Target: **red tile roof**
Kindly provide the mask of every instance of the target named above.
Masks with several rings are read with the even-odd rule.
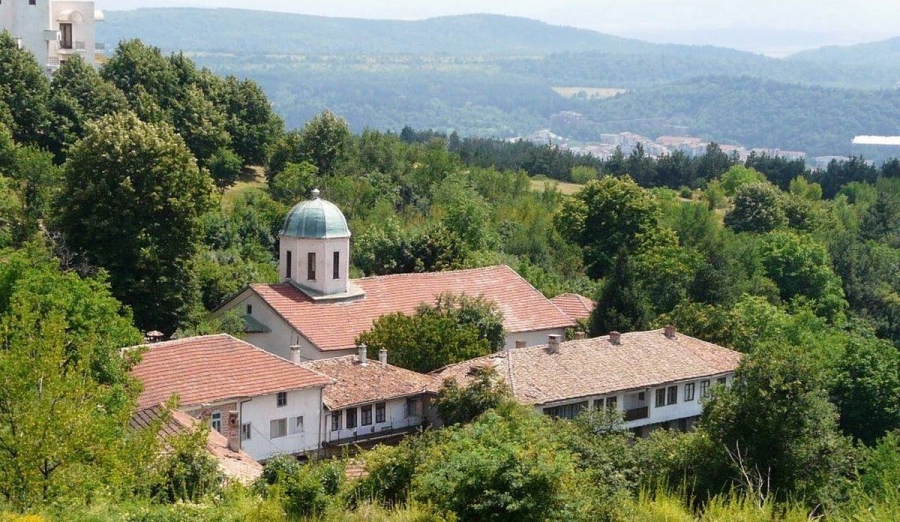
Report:
[[[133,370],[133,374],[143,382],[143,390],[138,400],[139,409],[163,403],[174,393],[178,393],[180,406],[190,406],[236,398],[258,396],[330,384],[330,379],[226,334],[185,338],[184,339],[147,345],[141,361]]]
[[[713,376],[735,371],[743,354],[682,334],[675,334],[674,338],[667,338],[662,330],[621,334],[619,345],[610,343],[608,336],[560,343],[559,351],[551,354],[546,345],[514,349],[456,364],[434,372],[441,380],[453,377],[460,383],[468,382],[475,367],[493,366],[510,385],[516,398],[524,404],[545,404],[565,400],[656,386],[673,382]]]
[[[422,394],[433,388],[435,377],[418,373],[391,365],[383,365],[377,361],[369,360],[366,365],[360,364],[356,355],[352,355],[301,363],[302,366],[333,378],[335,382],[325,387],[323,395],[325,406],[332,411],[354,405],[376,402]]]
[[[231,450],[228,446],[228,440],[224,435],[203,425],[201,421],[180,410],[168,411],[168,422],[162,425],[159,434],[164,441],[172,436],[183,434],[198,428],[208,430],[206,450],[218,461],[219,469],[227,476],[244,484],[248,485],[261,475],[263,466],[244,452]],[[166,407],[159,405],[138,410],[129,422],[130,427],[135,430],[146,429],[163,418]]]
[[[252,289],[294,328],[322,351],[353,349],[357,335],[370,328],[377,317],[395,312],[412,314],[420,303],[434,303],[436,296],[444,292],[484,297],[497,303],[504,316],[504,326],[507,332],[513,333],[575,326],[573,321],[507,265],[483,268],[431,273],[403,274],[356,279],[352,282],[366,292],[364,297],[340,301],[314,301],[290,283],[250,285]]]
[[[551,302],[567,315],[574,320],[588,319],[595,305],[595,302],[579,294],[567,293],[552,298]]]

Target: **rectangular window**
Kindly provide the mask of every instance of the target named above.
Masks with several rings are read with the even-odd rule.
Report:
[[[309,252],[307,258],[307,269],[308,275],[307,279],[312,281],[316,280],[316,256],[314,252]]]
[[[645,392],[639,392],[638,395],[638,401],[643,402],[646,400],[645,396]]]
[[[222,416],[220,411],[214,411],[211,416],[211,428],[220,433],[222,432]]]
[[[351,429],[356,428],[357,424],[357,408],[351,408],[346,410],[346,428]]]
[[[617,396],[613,396],[611,397],[607,397],[606,400],[606,408],[609,410],[617,410]]]
[[[693,401],[695,397],[695,383],[686,383],[684,390],[684,401],[686,402]]]
[[[246,314],[248,315],[252,315],[252,305],[248,304],[246,306]]]
[[[727,382],[727,378],[726,377],[722,377],[717,379],[717,384],[724,386],[725,386]]]
[[[407,398],[406,403],[405,409],[405,413],[407,418],[419,416],[419,403],[418,398]]]
[[[289,249],[287,252],[286,250],[286,276],[287,280],[292,278],[292,253]]]
[[[73,31],[71,23],[60,23],[59,26],[60,32],[59,49],[73,49]]]
[[[655,407],[662,407],[666,405],[666,388],[657,388],[655,394]]]
[[[333,279],[340,279],[340,252],[333,252]]]
[[[287,392],[279,392],[277,395],[277,407],[282,407],[287,405]]]
[[[678,386],[673,386],[668,388],[668,397],[667,404],[670,405],[678,403],[677,395],[678,397]]]
[[[287,419],[285,418],[270,420],[270,438],[272,439],[284,437],[287,435]]]
[[[245,423],[241,425],[241,440],[251,440],[252,428],[251,423]]]
[[[36,0],[29,0],[29,5],[36,5]]]
[[[604,403],[604,399],[595,399],[593,403],[593,408],[594,410],[598,410],[602,408]]]
[[[543,413],[554,418],[573,419],[583,412],[589,406],[587,401],[577,403],[562,405],[543,409]]]
[[[332,431],[338,431],[342,429],[342,411],[336,411],[332,413]]]
[[[292,435],[303,434],[303,419],[302,415],[297,417],[291,417],[289,424],[289,433]]]
[[[700,382],[700,398],[704,398],[709,396],[709,388],[710,382],[709,380],[705,380]]]
[[[375,408],[375,423],[384,423],[386,418],[385,413],[386,407],[386,403],[376,403]]]
[[[367,426],[372,424],[372,405],[369,405],[360,407],[360,424],[363,426]]]

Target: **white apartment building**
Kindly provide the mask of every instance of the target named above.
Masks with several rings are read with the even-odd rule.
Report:
[[[21,47],[30,50],[47,73],[52,74],[62,62],[74,55],[80,55],[85,62],[93,66],[97,65],[97,45],[95,33],[95,24],[105,19],[102,11],[95,9],[93,1],[9,0],[0,0],[0,30],[8,31],[19,43]]]

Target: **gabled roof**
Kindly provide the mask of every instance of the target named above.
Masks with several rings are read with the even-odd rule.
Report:
[[[358,279],[351,281],[365,292],[365,297],[340,301],[316,302],[290,283],[267,285],[261,284],[251,285],[251,289],[257,294],[295,329],[322,351],[354,349],[356,336],[369,328],[377,317],[395,312],[412,314],[420,303],[434,304],[437,295],[446,292],[484,297],[497,303],[504,316],[504,327],[508,333],[515,333],[575,326],[574,322],[507,265],[474,269],[440,272],[390,275]]]
[[[330,379],[226,334],[195,337],[147,345],[141,361],[131,372],[143,382],[143,390],[138,400],[138,408],[145,408],[165,402],[171,395],[177,393],[181,406],[192,406],[237,398],[260,396],[312,387],[320,387],[330,383]]]
[[[174,410],[168,412],[168,419],[160,428],[159,436],[165,442],[170,437],[187,433],[198,428],[208,431],[206,450],[217,460],[220,469],[227,477],[248,485],[261,475],[262,465],[244,452],[231,450],[228,446],[228,441],[226,437],[217,431],[203,425],[201,421],[181,411]],[[135,430],[147,429],[162,419],[166,408],[160,404],[137,411],[129,422],[130,427]]]
[[[572,319],[577,320],[588,319],[595,305],[593,301],[579,294],[569,293],[565,293],[551,299],[551,302]]]
[[[663,329],[621,334],[619,344],[611,343],[608,336],[560,343],[557,353],[552,353],[546,345],[508,350],[446,367],[433,373],[442,381],[446,378],[454,378],[461,383],[467,383],[475,368],[493,366],[512,388],[514,396],[521,402],[527,404],[545,404],[572,399],[652,387],[674,382],[718,375],[735,371],[742,354],[677,332],[672,338],[666,337]]]
[[[336,381],[325,387],[323,394],[325,406],[332,411],[354,405],[378,402],[421,394],[433,388],[435,377],[421,374],[405,369],[371,360],[364,365],[360,363],[356,355],[345,356],[301,363],[302,366],[331,377]]]

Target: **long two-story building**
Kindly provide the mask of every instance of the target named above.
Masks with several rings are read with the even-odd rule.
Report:
[[[446,367],[433,373],[442,381],[450,377],[466,384],[480,368],[494,368],[499,376],[509,384],[517,400],[553,417],[572,418],[589,409],[609,408],[621,412],[626,427],[643,436],[658,426],[689,430],[702,412],[702,402],[714,385],[730,385],[741,358],[741,353],[676,332],[674,326],[658,330],[620,334],[614,331],[608,336],[563,342],[553,335],[545,345],[512,349]]]

